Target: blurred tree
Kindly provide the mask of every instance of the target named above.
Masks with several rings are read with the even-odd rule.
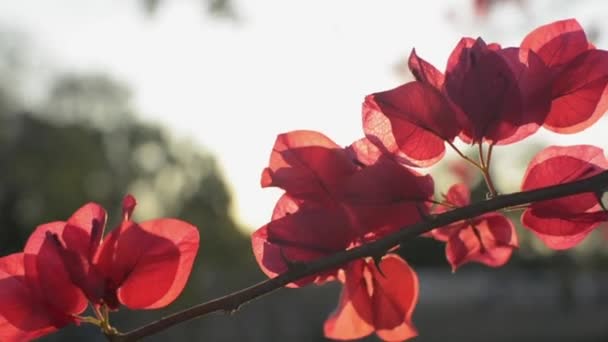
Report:
[[[117,130],[119,126],[127,126],[133,123],[133,115],[130,100],[131,96],[130,91],[126,85],[103,74],[68,74],[58,76],[50,86],[46,99],[40,107],[39,113],[47,120],[58,123],[73,124],[80,124],[84,126],[90,126],[105,133]]]
[[[207,13],[214,16],[233,20],[237,18],[237,14],[234,8],[232,0],[199,0],[204,7]],[[143,9],[148,15],[152,15],[156,14],[166,0],[141,0],[141,5]]]
[[[200,228],[204,240],[213,241],[210,248],[201,249],[206,264],[212,263],[236,265],[250,258],[248,242],[229,215],[230,196],[213,157],[190,142],[179,143],[168,138],[159,127],[136,121],[131,106],[127,87],[104,75],[63,75],[52,84],[47,98],[39,109],[32,113],[13,114],[17,101],[8,95],[6,101],[0,101],[0,219],[3,238],[0,242],[0,249],[3,254],[21,249],[29,233],[40,223],[66,218],[78,207],[88,201],[97,201],[110,210],[111,224],[115,224],[120,208],[120,202],[125,193],[132,192],[141,201],[135,217],[144,219],[162,216],[178,216],[192,222]]]

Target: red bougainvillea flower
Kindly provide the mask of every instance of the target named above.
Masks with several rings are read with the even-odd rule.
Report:
[[[399,161],[418,166],[430,166],[442,158],[445,148],[445,142],[452,142],[457,135],[467,143],[487,142],[491,144],[504,145],[516,142],[536,132],[543,123],[549,110],[551,96],[547,83],[548,69],[535,53],[527,50],[523,52],[516,48],[503,49],[497,44],[486,44],[482,39],[462,38],[449,57],[445,75],[412,51],[408,65],[416,80],[388,91],[376,93],[366,97],[363,108],[363,125],[366,136],[384,152],[396,156]]]
[[[522,222],[524,226],[532,230],[547,246],[553,249],[567,249],[575,246],[579,243],[596,227],[602,222],[607,220],[606,213],[602,210],[597,197],[592,193],[584,193],[557,199],[532,203],[524,212],[522,216]],[[588,145],[565,146],[551,146],[541,151],[532,159],[524,176],[522,187],[523,191],[584,179],[600,173],[608,168],[608,163],[602,149]]]
[[[270,160],[270,164],[262,174],[262,186],[277,186],[286,190],[285,194],[277,203],[271,221],[252,234],[252,242],[254,254],[263,271],[271,278],[289,269],[289,262],[302,262],[309,261],[353,247],[365,240],[374,239],[420,220],[420,214],[428,213],[429,207],[428,201],[433,195],[433,182],[431,176],[422,176],[390,159],[380,158],[372,162],[377,155],[371,145],[364,140],[358,141],[355,147],[342,148],[320,133],[311,131],[295,131],[278,136]],[[318,283],[334,277],[337,270],[333,270],[300,281],[293,285],[303,285],[313,281]]]
[[[587,40],[585,33],[577,21],[573,19],[554,22],[537,28],[525,37],[521,44],[521,49],[528,49],[535,52],[550,69],[549,86],[551,93],[551,107],[543,126],[552,131],[560,133],[576,133],[590,126],[598,120],[608,108],[608,101],[606,93],[606,87],[608,83],[608,51],[595,49],[593,45]]]
[[[350,263],[340,275],[339,279],[344,284],[338,306],[325,323],[324,328],[325,336],[332,339],[349,340],[365,337],[375,331],[382,340],[389,341],[402,341],[417,336],[417,332],[411,320],[414,308],[418,299],[418,282],[417,275],[409,265],[397,255],[389,254],[380,261],[378,268],[372,259],[358,260]]]
[[[460,136],[466,142],[478,143],[484,141],[491,144],[504,145],[516,142],[534,133],[542,125],[549,107],[549,94],[543,82],[547,75],[547,69],[539,58],[533,52],[521,53],[515,48],[502,49],[498,44],[486,44],[482,39],[462,38],[449,57],[445,75],[444,92],[448,97],[467,117]]]
[[[515,121],[523,108],[523,104],[516,77],[503,54],[499,45],[495,44],[487,45],[482,39],[462,38],[449,57],[446,70],[444,91],[449,97],[464,112],[468,120],[462,128],[462,137],[474,143],[478,143],[485,139],[495,141],[504,138],[502,132],[496,132],[498,125],[505,121]],[[508,132],[509,137],[512,132]]]
[[[58,288],[64,285],[58,281],[55,270],[59,264],[65,268],[72,283],[81,289],[90,302],[96,305],[104,305],[111,309],[117,309],[120,303],[132,309],[150,309],[164,307],[173,301],[181,292],[184,287],[191,270],[199,246],[199,236],[197,228],[178,219],[164,218],[137,223],[130,219],[136,203],[134,198],[128,194],[123,201],[123,221],[101,241],[106,222],[106,211],[96,203],[89,203],[80,208],[65,222],[53,222],[39,226],[30,237],[25,246],[25,274],[44,284],[43,295],[48,298],[57,297]]]
[[[47,283],[35,274],[28,274],[24,264],[24,253],[17,253],[0,258],[0,341],[9,342],[15,342],[31,340],[55,331],[71,323],[79,323],[75,316],[81,313],[86,309],[87,301],[79,289],[72,284],[68,274],[61,264],[54,264],[52,269],[48,270],[47,275],[53,276],[53,282]]]
[[[432,230],[427,235],[441,241],[446,242],[446,257],[451,266],[453,271],[467,262],[478,262],[493,267],[500,267],[508,261],[514,248],[519,247],[515,228],[511,221],[501,214],[497,213],[488,213],[477,217]],[[445,204],[451,207],[461,207],[470,204],[470,193],[465,184],[456,184],[451,187],[445,197]],[[439,213],[447,211],[446,206],[441,206],[435,211]]]

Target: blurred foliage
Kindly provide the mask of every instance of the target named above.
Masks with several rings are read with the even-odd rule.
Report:
[[[237,19],[237,14],[233,5],[233,0],[195,0],[200,2],[204,6],[204,10],[211,15],[221,18],[232,19]],[[142,8],[146,14],[151,15],[155,14],[162,9],[162,5],[171,0],[140,0]]]
[[[112,226],[119,216],[121,199],[129,191],[138,198],[140,205],[136,213],[136,219],[148,219],[160,216],[175,216],[190,221],[200,228],[203,244],[199,258],[207,264],[230,265],[235,267],[251,259],[248,238],[241,233],[229,214],[231,198],[213,157],[190,142],[178,142],[171,139],[157,126],[139,122],[130,105],[128,88],[104,75],[64,75],[56,79],[51,86],[47,97],[39,109],[28,112],[17,112],[20,103],[0,85],[0,227],[3,238],[0,242],[0,253],[5,254],[21,250],[31,230],[41,223],[68,218],[77,208],[89,201],[96,201],[108,208]]]

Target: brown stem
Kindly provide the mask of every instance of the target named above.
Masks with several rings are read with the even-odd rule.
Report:
[[[488,150],[486,160],[486,166],[488,169],[490,168],[492,155],[493,149],[494,144],[490,144]]]
[[[478,149],[479,161],[482,169],[486,169],[486,167],[487,167],[484,159],[483,146],[481,142],[479,142],[478,145]]]
[[[493,145],[490,145],[488,152],[487,158],[484,158],[483,147],[481,141],[478,146],[479,146],[479,158],[481,167],[480,167],[484,180],[491,195],[491,197],[495,197],[497,194],[497,192],[491,177],[490,170],[490,162]]]
[[[308,263],[304,263],[274,278],[266,280],[252,286],[227,295],[189,308],[165,317],[124,334],[117,333],[107,336],[110,341],[117,342],[134,341],[159,332],[185,321],[219,311],[232,312],[245,303],[274,291],[290,283],[300,279],[323,271],[341,266],[352,260],[384,253],[393,247],[401,243],[433,229],[439,227],[478,216],[482,214],[524,204],[563,197],[588,192],[594,192],[608,187],[608,170],[583,180],[522,192],[505,195],[498,195],[494,198],[451,210],[445,213],[429,217],[425,220],[409,226],[373,242],[349,250],[338,252],[334,254]]]
[[[446,141],[449,145],[459,156],[467,161],[477,168],[481,170],[482,168],[483,167],[472,159],[467,156],[458,149],[452,142],[448,141]]]
[[[524,204],[520,205],[510,207],[506,208],[505,208],[501,211],[506,212],[512,212],[516,211],[523,210],[527,209],[529,206],[529,204]]]

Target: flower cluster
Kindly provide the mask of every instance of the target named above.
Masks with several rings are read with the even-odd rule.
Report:
[[[362,112],[364,137],[344,149],[319,132],[297,131],[282,134],[277,138],[267,167],[262,174],[262,185],[282,188],[285,192],[277,203],[270,222],[252,234],[253,251],[262,270],[271,278],[288,270],[292,264],[310,261],[369,242],[424,219],[427,216],[470,204],[470,191],[466,184],[454,184],[443,198],[435,200],[432,177],[418,173],[414,168],[431,166],[443,158],[447,144],[482,174],[491,196],[499,195],[489,173],[493,147],[516,143],[536,133],[541,127],[557,133],[567,134],[579,132],[597,122],[608,108],[608,51],[595,49],[576,20],[563,20],[537,28],[525,37],[519,47],[503,47],[480,39],[462,38],[450,54],[444,73],[411,51],[409,67],[416,80],[393,89],[365,96]],[[409,265],[396,254],[387,254],[384,258],[356,260],[341,267],[289,284],[294,287],[333,280],[341,281],[343,288],[338,307],[325,323],[325,336],[335,339],[357,339],[375,332],[382,340],[395,341],[408,339],[417,335],[411,319],[418,294],[417,277]],[[454,271],[466,262],[477,262],[493,267],[505,265],[518,243],[514,224],[501,213],[493,212],[433,230],[425,235],[446,243],[446,256]],[[574,247],[592,230],[608,218],[595,193],[585,193],[528,205],[522,215],[522,223],[552,249],[564,249]],[[522,181],[522,190],[529,190],[590,177],[608,169],[608,161],[600,148],[588,145],[548,147],[533,158]],[[453,143],[457,139],[477,147],[480,155],[477,161],[465,156]]]
[[[130,219],[136,204],[134,197],[127,195],[123,202],[123,215],[121,223],[103,238],[107,215],[105,209],[96,203],[89,203],[80,208],[66,221],[56,221],[38,226],[29,238],[22,252],[0,258],[0,341],[23,341],[33,339],[55,331],[71,323],[77,324],[84,322],[96,324],[106,333],[115,332],[109,323],[108,313],[123,305],[131,309],[153,309],[167,306],[181,293],[189,276],[199,245],[199,234],[197,228],[178,219],[164,218],[138,223]],[[90,304],[96,317],[80,316]]]

